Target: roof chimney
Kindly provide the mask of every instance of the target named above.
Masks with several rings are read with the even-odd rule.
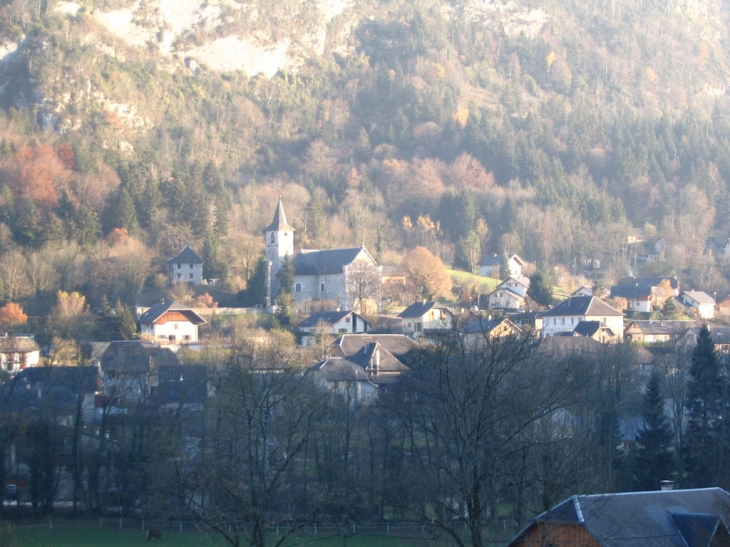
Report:
[[[660,487],[661,491],[670,491],[674,489],[674,481],[672,480],[661,480],[660,483]]]

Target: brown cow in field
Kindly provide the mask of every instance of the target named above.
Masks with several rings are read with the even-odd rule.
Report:
[[[147,541],[149,541],[153,538],[157,538],[159,540],[163,539],[162,538],[162,534],[161,530],[157,529],[150,529],[147,533]]]

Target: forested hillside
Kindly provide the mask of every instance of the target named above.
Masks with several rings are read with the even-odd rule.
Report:
[[[261,248],[261,230],[270,220],[277,194],[283,195],[299,246],[324,248],[365,244],[382,261],[393,263],[410,248],[423,244],[457,267],[469,269],[480,252],[517,252],[541,266],[562,264],[577,273],[586,259],[600,259],[614,277],[628,273],[626,235],[662,236],[671,243],[662,262],[651,265],[701,288],[725,289],[728,284],[714,258],[702,252],[708,235],[727,235],[730,221],[730,108],[726,92],[729,62],[725,31],[729,7],[718,0],[610,0],[546,2],[457,1],[257,2],[220,1],[201,4],[88,0],[80,4],[14,0],[1,6],[0,128],[0,270],[6,298],[16,300],[78,289],[97,307],[104,297],[134,303],[145,284],[153,284],[166,259],[190,242],[205,256],[207,277],[221,278],[233,293],[245,287]]]

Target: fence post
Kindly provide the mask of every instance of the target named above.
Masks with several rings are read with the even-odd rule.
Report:
[[[119,528],[122,529],[123,527],[122,521],[122,517],[120,515],[119,522]]]
[[[389,522],[386,522],[387,533],[389,534],[390,532]]]
[[[314,523],[314,535],[317,535],[317,525],[318,524]]]
[[[353,521],[353,532],[352,532],[354,536],[356,533],[356,525]]]
[[[145,525],[144,524],[144,519],[143,518],[141,524],[141,528],[144,532]]]
[[[183,528],[182,523],[183,522],[179,521],[179,530],[181,534],[183,530]]]
[[[103,526],[102,517],[100,517],[99,520],[99,525],[101,529]]]
[[[51,519],[49,516],[49,523],[50,529],[53,529],[52,517]]]

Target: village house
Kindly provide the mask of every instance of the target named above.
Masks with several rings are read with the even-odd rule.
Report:
[[[684,335],[689,330],[697,325],[696,321],[676,320],[635,320],[630,322],[624,331],[624,338],[628,341],[649,344],[667,342],[678,339]]]
[[[615,285],[611,287],[610,294],[610,298],[622,298],[627,300],[629,310],[639,312],[650,312],[652,309],[651,299],[652,301],[652,287],[649,285]]]
[[[609,343],[615,339],[615,335],[611,329],[599,321],[580,321],[573,331],[573,336],[582,336],[587,337],[602,343]]]
[[[593,296],[594,294],[593,289],[590,287],[584,285],[579,288],[573,292],[570,296]]]
[[[176,256],[167,260],[168,268],[168,279],[171,286],[177,283],[186,283],[196,287],[203,282],[203,268],[204,260],[187,244]]]
[[[515,292],[511,289],[503,288],[498,288],[486,295],[486,304],[489,309],[524,310],[525,306],[525,297]]]
[[[353,355],[347,358],[347,360],[363,368],[372,383],[380,388],[388,384],[398,382],[404,374],[410,372],[410,368],[404,364],[388,350],[378,342],[367,342],[362,348]]]
[[[556,547],[574,547],[578,545],[585,547],[708,547],[729,545],[730,535],[725,523],[730,521],[730,494],[719,487],[687,490],[670,490],[573,496],[539,515],[530,522],[508,543],[507,547],[551,546]]]
[[[176,366],[180,364],[176,355],[168,348],[164,348],[155,344],[145,343],[139,340],[115,341],[110,343],[101,358],[100,363],[103,381],[103,395],[113,400],[113,406],[122,407],[151,400],[159,387],[159,373],[160,367],[169,366]]]
[[[14,375],[28,367],[35,367],[39,365],[40,359],[40,347],[30,336],[16,336],[6,334],[0,337],[0,369]]]
[[[525,278],[520,278],[510,277],[497,286],[493,291],[486,295],[486,304],[488,308],[495,309],[503,309],[522,310],[525,306],[525,301],[529,284],[529,279]]]
[[[679,295],[679,300],[686,305],[696,310],[698,317],[704,319],[710,319],[714,317],[715,309],[715,301],[713,297],[701,291],[684,291]]]
[[[569,298],[542,314],[543,324],[541,334],[545,337],[560,335],[571,334],[581,321],[597,321],[611,331],[613,341],[620,341],[623,337],[623,314],[594,296],[578,296]]]
[[[398,315],[400,322],[400,328],[403,333],[415,336],[420,336],[432,334],[437,334],[450,331],[452,327],[453,319],[453,313],[445,306],[436,302],[418,302],[409,306]]]
[[[364,247],[322,250],[301,249],[299,253],[294,254],[294,228],[288,224],[282,202],[279,198],[272,223],[264,230],[266,241],[266,257],[269,265],[268,282],[269,303],[273,305],[279,292],[279,275],[286,260],[290,260],[294,269],[294,279],[293,294],[295,302],[301,305],[307,301],[330,300],[334,302],[342,309],[353,309],[359,297],[374,301],[379,310],[382,279],[382,268]]]
[[[298,329],[306,333],[312,334],[319,333],[324,334],[367,333],[371,328],[371,324],[362,316],[352,311],[323,311],[314,313],[299,323]]]
[[[730,296],[726,296],[716,303],[715,308],[715,312],[716,316],[726,317],[730,315]]]
[[[198,342],[198,326],[208,322],[190,308],[174,302],[156,304],[139,315],[138,321],[142,338],[160,343],[171,344],[188,344]]]
[[[481,316],[468,323],[464,329],[463,335],[468,347],[477,347],[481,344],[489,343],[503,337],[518,336],[523,334],[523,330],[508,318],[501,318],[481,317]]]
[[[349,408],[355,408],[364,404],[372,403],[377,398],[377,387],[370,379],[362,367],[341,357],[330,357],[308,368],[306,375],[313,375],[319,385],[346,398]]]
[[[364,347],[369,344],[376,343],[394,356],[401,357],[416,347],[416,342],[411,338],[403,334],[344,334],[330,343],[327,350],[329,355],[349,358],[359,352]]]
[[[486,277],[499,278],[499,272],[504,259],[504,256],[493,253],[484,257],[478,262],[479,271],[479,275]],[[517,255],[515,254],[508,258],[507,264],[509,271],[509,275],[514,278],[519,279],[523,277],[522,270],[526,263]]]

